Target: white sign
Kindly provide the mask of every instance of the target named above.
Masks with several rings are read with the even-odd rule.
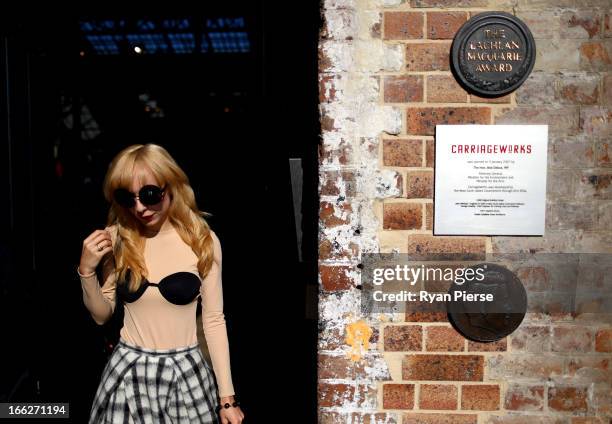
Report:
[[[548,125],[436,125],[435,167],[434,235],[543,235],[545,226]]]

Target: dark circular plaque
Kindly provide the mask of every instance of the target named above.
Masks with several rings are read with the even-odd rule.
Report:
[[[485,12],[474,16],[470,19],[459,29],[454,38],[451,50],[451,66],[453,73],[462,86],[473,93],[483,97],[497,97],[505,95],[515,90],[526,80],[533,68],[535,61],[535,42],[529,29],[523,22],[513,15],[503,12]]]
[[[525,289],[519,278],[508,269],[500,265],[488,263],[469,266],[477,275],[480,267],[483,278],[479,280],[473,279],[460,285],[454,283],[448,291],[453,300],[446,303],[449,320],[454,327],[467,338],[479,342],[492,342],[500,339],[512,333],[521,323],[525,315],[527,307],[527,297]],[[492,301],[471,301],[462,299],[455,301],[455,292],[460,292],[466,297],[470,294],[479,297],[486,295],[492,295]]]

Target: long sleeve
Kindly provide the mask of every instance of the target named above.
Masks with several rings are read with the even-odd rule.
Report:
[[[79,274],[83,293],[83,300],[92,317],[97,324],[102,325],[110,319],[114,311],[116,302],[115,295],[116,278],[114,267],[114,258],[110,252],[101,261],[101,272],[104,284],[100,286],[97,272],[90,276],[83,276]],[[114,242],[113,231],[111,231],[111,237]],[[108,231],[111,228],[107,227]]]
[[[230,357],[225,318],[223,311],[222,270],[222,256],[221,245],[219,240],[215,233],[211,231],[214,243],[214,261],[210,271],[203,281],[201,289],[202,299],[202,317],[203,329],[216,378],[218,384],[220,397],[230,396],[235,394],[232,382],[230,363]]]

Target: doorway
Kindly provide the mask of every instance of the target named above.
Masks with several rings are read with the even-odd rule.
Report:
[[[268,422],[276,416],[292,417],[292,422],[316,422],[316,339],[317,235],[317,146],[318,142],[317,81],[318,3],[300,5],[300,20],[289,21],[284,12],[259,1],[207,6],[207,10],[121,11],[76,10],[52,20],[24,14],[4,23],[3,65],[5,85],[1,98],[7,109],[5,152],[9,166],[2,175],[11,200],[3,212],[3,331],[19,348],[8,353],[0,395],[3,401],[69,402],[73,422],[84,422],[107,357],[105,343],[116,339],[121,323],[119,318],[102,327],[95,325],[84,306],[76,269],[84,236],[104,226],[108,207],[102,196],[102,179],[111,157],[128,144],[153,142],[164,146],[189,175],[200,209],[214,214],[208,221],[222,242],[224,299],[234,385],[249,423]],[[164,35],[161,40],[149,36],[155,31]],[[115,38],[116,50],[105,37]],[[193,38],[171,36],[191,33]]]

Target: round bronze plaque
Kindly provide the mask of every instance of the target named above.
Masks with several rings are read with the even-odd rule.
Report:
[[[471,266],[477,276],[479,272],[475,270],[480,269],[483,278],[479,280],[473,279],[460,285],[453,283],[448,293],[453,300],[446,303],[450,323],[462,334],[469,339],[480,342],[492,342],[500,339],[512,333],[521,324],[527,309],[527,294],[521,281],[513,272],[500,265],[488,263]],[[486,295],[492,300],[473,300],[476,299],[484,299]]]
[[[529,29],[523,22],[513,15],[503,12],[485,12],[472,17],[459,29],[454,38],[451,50],[451,68],[458,81],[469,91],[483,97],[497,97],[505,95],[515,90],[526,80],[533,68],[535,61],[535,42]]]

